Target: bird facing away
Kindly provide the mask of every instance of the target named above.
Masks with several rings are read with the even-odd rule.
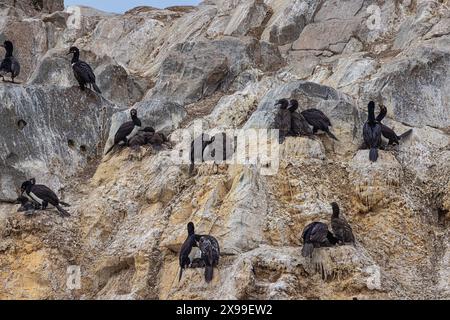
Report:
[[[364,143],[366,147],[370,149],[369,156],[370,161],[376,162],[378,158],[378,149],[381,144],[381,130],[382,132],[381,124],[376,120],[375,115],[375,103],[371,100],[368,105],[368,119],[364,125],[363,129],[363,133]]]
[[[36,203],[31,202],[27,197],[23,196],[19,196],[16,201],[15,204],[19,204],[21,205],[17,211],[18,212],[34,212],[34,210],[38,210],[40,209],[40,205]]]
[[[117,145],[121,142],[124,142],[125,145],[128,145],[129,141],[132,137],[136,135],[142,125],[141,121],[140,120],[137,116],[137,110],[135,109],[131,109],[130,111],[131,119],[133,120],[124,123],[121,125],[115,135],[113,145],[109,148],[105,154],[106,155]]]
[[[71,47],[68,55],[73,54],[71,62],[72,67],[74,75],[79,84],[81,90],[84,91],[86,85],[87,85],[94,89],[97,93],[102,94],[95,82],[96,78],[94,73],[90,65],[83,61],[79,60],[80,53],[78,47]]]
[[[4,47],[6,51],[5,57],[1,63],[0,66],[0,73],[3,80],[5,82],[4,75],[10,73],[11,75],[11,82],[14,83],[14,78],[18,76],[20,73],[20,65],[19,63],[13,55],[13,51],[14,49],[13,45],[11,41],[5,41],[2,47]]]
[[[219,264],[220,249],[218,241],[212,236],[206,235],[201,236],[196,236],[196,239],[198,239],[198,246],[201,251],[201,257],[205,264],[205,280],[208,284],[213,278],[213,272],[214,268]]]
[[[183,269],[188,268],[191,262],[189,256],[191,252],[192,248],[197,246],[196,242],[194,225],[191,221],[187,225],[187,227],[188,235],[181,248],[179,255],[179,262],[180,268],[179,281],[181,280]]]
[[[190,153],[190,163],[189,174],[192,175],[195,167],[195,163],[198,162],[203,162],[204,158],[203,154],[206,147],[210,144],[214,142],[215,138],[216,137],[211,137],[207,134],[206,133],[202,133],[201,135],[196,138],[191,142]]]
[[[279,129],[279,142],[280,144],[284,142],[286,136],[288,136],[288,135],[291,130],[291,113],[288,109],[289,105],[289,101],[288,100],[283,98],[277,101],[276,100],[275,106],[280,106],[278,112],[276,119],[276,129]]]
[[[349,243],[355,244],[355,239],[351,227],[345,219],[339,217],[340,209],[337,202],[330,203],[333,211],[331,219],[331,226],[334,236],[340,241],[338,242],[344,244]]]
[[[327,133],[327,135],[333,139],[338,141],[338,140],[334,134],[332,134],[329,128],[330,127],[332,126],[331,122],[327,116],[321,111],[317,109],[313,108],[302,111],[301,113],[306,120],[313,128],[313,134],[315,134],[320,130],[321,130]]]
[[[313,222],[305,227],[302,234],[303,241],[302,256],[311,258],[314,250],[314,248],[325,247],[329,247],[334,245],[339,242],[328,229],[327,224],[320,222]]]
[[[25,192],[29,199],[34,202],[40,205],[43,211],[47,208],[48,204],[50,204],[56,208],[62,216],[69,216],[71,215],[60,206],[71,206],[64,202],[60,201],[54,192],[44,185],[37,185],[34,178],[27,181],[23,182],[21,188],[22,196],[24,192]]]
[[[312,135],[312,131],[308,123],[302,114],[295,112],[298,109],[299,105],[297,100],[293,99],[291,101],[290,99],[290,104],[288,109],[291,113],[291,128],[289,134],[289,135],[296,136],[310,136]]]
[[[384,105],[380,105],[380,114],[377,116],[376,121],[378,121],[381,125],[381,130],[383,137],[384,137],[389,140],[388,145],[395,145],[399,144],[400,140],[401,140],[407,137],[412,133],[412,129],[409,130],[399,136],[395,133],[393,129],[381,123],[382,119],[383,120],[387,113],[387,109]]]

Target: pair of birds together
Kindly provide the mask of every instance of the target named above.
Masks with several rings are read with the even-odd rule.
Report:
[[[399,136],[394,132],[394,130],[381,123],[387,113],[387,109],[384,105],[380,105],[380,111],[379,115],[375,118],[375,105],[374,101],[370,101],[368,105],[368,119],[364,125],[363,129],[363,133],[364,143],[362,147],[364,149],[370,149],[369,156],[370,161],[376,162],[378,158],[378,149],[382,147],[382,136],[389,140],[388,145],[394,145],[399,144],[400,140],[405,138],[411,134],[412,128]]]
[[[187,268],[199,268],[204,267],[205,271],[204,275],[205,281],[209,283],[213,278],[213,269],[219,264],[220,250],[219,243],[215,237],[208,235],[199,235],[195,234],[195,228],[193,222],[188,222],[187,227],[188,235],[181,248],[179,255],[179,267],[180,265],[179,282],[181,279],[183,270]],[[201,258],[192,258],[190,257],[193,247],[198,247],[201,252]]]
[[[168,141],[166,137],[163,133],[157,133],[154,128],[150,127],[145,127],[144,129],[140,129],[142,126],[142,121],[138,118],[136,109],[131,109],[130,111],[131,121],[128,121],[122,124],[117,131],[114,137],[113,145],[109,148],[105,154],[106,155],[112,151],[115,146],[119,145],[120,141],[124,143],[122,144],[130,147],[134,149],[138,149],[142,145],[150,144],[157,148],[161,147],[163,143]]]
[[[343,245],[348,244],[355,244],[355,238],[351,227],[345,219],[340,217],[340,209],[337,203],[333,202],[331,205],[333,212],[331,218],[331,223],[332,233],[328,229],[328,225],[321,222],[313,222],[306,226],[302,234],[303,243],[302,256],[311,258],[314,250],[314,248],[325,247],[330,247],[339,244]]]
[[[60,200],[58,197],[51,189],[44,185],[36,184],[35,177],[22,183],[21,188],[21,194],[16,201],[17,204],[22,204],[18,211],[19,212],[34,212],[34,210],[46,210],[49,204],[53,206],[57,209],[61,216],[70,216],[70,213],[63,209],[62,206],[69,207],[70,205]]]
[[[80,52],[77,47],[71,47],[68,54],[73,54],[73,59],[72,57],[71,63],[74,75],[78,82],[81,90],[84,90],[87,84],[97,92],[101,94],[100,90],[96,84],[96,78],[94,73],[90,65],[83,61],[79,60]],[[20,73],[20,64],[13,54],[14,46],[12,42],[7,39],[1,47],[4,47],[6,52],[5,57],[2,61],[0,65],[0,75],[5,82],[4,75],[9,73],[11,76],[11,82],[15,84],[14,80]]]
[[[320,110],[313,108],[307,109],[301,112],[295,112],[299,108],[299,104],[297,100],[293,99],[289,101],[284,98],[279,100],[275,104],[275,106],[280,106],[280,111],[278,120],[280,132],[280,142],[283,142],[286,136],[311,136],[316,134],[320,130],[325,132],[330,137],[335,140],[338,140],[334,134],[329,130],[332,125],[330,119]]]

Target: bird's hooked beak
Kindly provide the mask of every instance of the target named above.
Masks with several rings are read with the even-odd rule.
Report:
[[[277,106],[282,104],[281,101],[277,101],[274,106]]]
[[[69,53],[66,54],[68,55],[73,54],[71,53],[73,52],[69,52]]]

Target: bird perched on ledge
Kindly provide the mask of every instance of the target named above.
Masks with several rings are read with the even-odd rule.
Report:
[[[0,67],[0,76],[2,77],[3,81],[5,81],[4,76],[4,74],[10,73],[11,75],[11,82],[14,83],[14,78],[18,76],[20,73],[20,65],[19,63],[13,55],[13,49],[14,51],[13,43],[10,41],[5,41],[3,45],[1,46],[6,49],[6,54],[4,60],[1,62]]]
[[[22,183],[21,190],[22,194],[25,193],[29,199],[41,206],[42,210],[45,210],[49,203],[56,208],[62,216],[70,216],[69,212],[68,212],[61,207],[61,205],[66,207],[71,205],[64,202],[60,201],[54,192],[44,185],[40,185],[36,184],[36,180],[33,178]]]
[[[81,90],[84,91],[86,85],[91,86],[97,93],[101,94],[100,90],[96,84],[96,78],[94,73],[90,65],[83,61],[79,60],[80,53],[78,47],[71,47],[68,55],[73,53],[73,57],[71,63],[74,75],[78,82]]]
[[[133,120],[124,123],[121,125],[115,135],[113,145],[109,148],[105,154],[106,155],[118,144],[123,141],[125,145],[129,144],[130,139],[136,135],[142,125],[141,120],[138,118],[136,109],[131,109],[130,111],[131,119]]]

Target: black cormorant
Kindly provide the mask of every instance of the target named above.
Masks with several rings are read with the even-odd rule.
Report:
[[[84,91],[86,85],[90,85],[95,91],[101,94],[101,92],[95,82],[96,78],[94,73],[90,65],[83,61],[79,60],[80,53],[78,47],[71,47],[68,55],[73,53],[73,57],[71,62],[75,78],[76,78],[79,84],[80,89]]]
[[[327,116],[321,111],[317,109],[313,108],[302,111],[301,113],[306,120],[313,128],[313,134],[315,134],[320,130],[321,130],[327,133],[329,137],[333,139],[338,141],[334,134],[331,133],[329,127],[333,126],[332,125],[331,122]]]
[[[179,281],[181,280],[183,269],[188,268],[191,262],[189,256],[193,247],[197,246],[196,241],[194,225],[191,221],[187,225],[188,236],[187,237],[181,248],[179,255],[179,262],[180,268]]]
[[[204,133],[201,134],[201,135],[196,138],[191,142],[190,153],[190,162],[191,162],[189,170],[189,174],[192,175],[195,166],[195,162],[203,162],[204,160],[203,154],[206,147],[210,144],[214,142],[215,137],[211,138],[208,134]]]
[[[327,224],[320,222],[314,222],[306,226],[302,234],[303,241],[302,256],[305,257],[312,257],[312,255],[314,248],[325,247],[329,247],[336,244],[338,241],[328,229]]]
[[[208,235],[202,235],[200,236],[196,236],[196,239],[198,239],[198,246],[201,251],[201,256],[205,264],[205,281],[209,283],[213,278],[213,269],[219,264],[220,249],[218,241],[212,236]]]
[[[331,203],[333,212],[331,219],[331,226],[334,236],[338,239],[340,243],[344,244],[349,243],[355,244],[355,239],[351,227],[345,219],[339,217],[340,210],[338,204],[335,202]]]
[[[288,135],[291,130],[291,113],[288,109],[289,105],[289,101],[288,100],[283,98],[279,100],[275,103],[275,107],[276,106],[280,105],[276,120],[276,129],[279,129],[279,142],[280,144],[284,142],[286,136],[288,136]]]
[[[378,149],[381,144],[381,124],[376,121],[375,114],[375,103],[371,100],[368,105],[368,119],[363,128],[363,135],[365,146],[370,149],[369,157],[370,161],[375,162],[378,158]]]
[[[133,120],[123,123],[119,128],[115,135],[113,144],[108,150],[105,154],[106,155],[118,144],[122,141],[127,145],[128,145],[129,140],[137,133],[139,129],[142,125],[140,120],[137,116],[137,110],[135,109],[131,109],[130,111],[131,119]]]
[[[13,45],[11,41],[5,41],[2,47],[4,47],[6,51],[5,57],[0,66],[0,74],[4,82],[4,74],[10,73],[11,75],[11,82],[14,83],[14,78],[18,76],[20,73],[20,65],[13,55],[13,51],[14,49]]]
[[[405,138],[409,136],[412,132],[412,128],[399,136],[394,132],[394,130],[381,123],[382,119],[383,120],[387,113],[387,109],[384,105],[380,105],[380,114],[377,116],[376,121],[380,122],[381,126],[381,130],[382,134],[385,138],[389,140],[388,145],[395,145],[399,144],[400,140]]]
[[[302,114],[298,112],[294,112],[298,109],[299,106],[298,101],[293,99],[294,100],[290,100],[290,104],[288,109],[291,113],[291,128],[289,134],[295,136],[310,136],[312,135],[312,131],[308,123]]]
[[[59,212],[63,216],[70,216],[70,214],[59,205],[69,206],[67,203],[60,201],[54,192],[44,185],[37,185],[34,178],[26,181],[22,184],[21,189],[22,194],[25,192],[28,197],[33,201],[40,205],[41,205],[42,210],[45,210],[49,204],[53,205]]]

